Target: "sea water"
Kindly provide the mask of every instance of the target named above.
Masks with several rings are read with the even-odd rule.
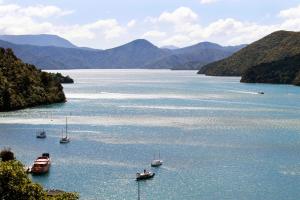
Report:
[[[194,71],[144,70],[70,70],[60,72],[65,75],[69,75],[75,80],[75,84],[65,84],[64,89],[67,99],[67,103],[44,106],[0,114],[0,148],[9,147],[15,152],[16,157],[26,165],[31,165],[35,158],[45,152],[50,152],[52,164],[49,174],[42,176],[29,176],[32,180],[41,184],[46,188],[80,192],[81,199],[128,200],[137,199],[138,184],[135,180],[135,174],[145,169],[153,171],[157,174],[153,179],[140,182],[141,199],[154,200],[160,199],[169,200],[214,200],[218,199],[243,200],[263,200],[267,199],[278,200],[300,200],[300,87],[284,85],[254,84],[239,83],[240,77],[210,77],[199,75]],[[60,145],[59,140],[65,129],[65,116],[68,116],[68,133],[72,142]],[[159,151],[164,163],[160,168],[151,168],[150,163],[154,155],[158,156]],[[43,129],[47,132],[47,139],[36,139],[36,132]],[[262,90],[265,94],[258,94]]]

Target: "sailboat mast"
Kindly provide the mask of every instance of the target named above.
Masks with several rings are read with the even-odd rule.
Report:
[[[66,138],[67,136],[67,116],[66,118]]]

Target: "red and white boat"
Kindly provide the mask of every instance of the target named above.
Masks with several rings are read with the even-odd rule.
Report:
[[[33,165],[30,171],[32,171],[30,172],[37,175],[41,174],[44,174],[48,172],[51,164],[51,161],[49,153],[43,153],[42,156],[39,157],[35,160]]]

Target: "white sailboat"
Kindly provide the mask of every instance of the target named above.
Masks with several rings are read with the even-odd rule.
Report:
[[[163,160],[160,159],[160,151],[159,154],[158,159],[155,159],[155,155],[154,154],[154,158],[151,163],[151,167],[158,167],[162,165],[163,164]]]
[[[65,143],[69,143],[70,142],[70,138],[68,136],[68,131],[67,127],[68,129],[67,122],[67,116],[66,119],[66,126],[65,131],[66,129],[66,135],[64,138],[63,133],[62,131],[62,138],[60,139],[60,143],[64,144]]]

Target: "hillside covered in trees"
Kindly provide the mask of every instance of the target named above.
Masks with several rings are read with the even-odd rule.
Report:
[[[270,63],[276,61],[281,60],[287,57],[291,57],[300,54],[300,32],[284,31],[277,31],[251,44],[237,52],[231,56],[222,60],[209,64],[205,66],[200,69],[199,74],[203,74],[215,76],[240,76],[250,68],[255,66],[266,67],[265,63]]]
[[[242,76],[241,82],[254,83],[273,83],[288,84],[292,84],[300,86],[300,54],[291,57],[287,57],[281,60],[268,63],[264,63],[256,66],[254,66],[245,71]]]
[[[24,63],[14,55],[13,51],[9,49],[0,48],[0,111],[7,111],[20,109],[45,104],[65,102],[66,99],[64,94],[62,85],[56,75],[39,70],[33,65],[28,64]]]

